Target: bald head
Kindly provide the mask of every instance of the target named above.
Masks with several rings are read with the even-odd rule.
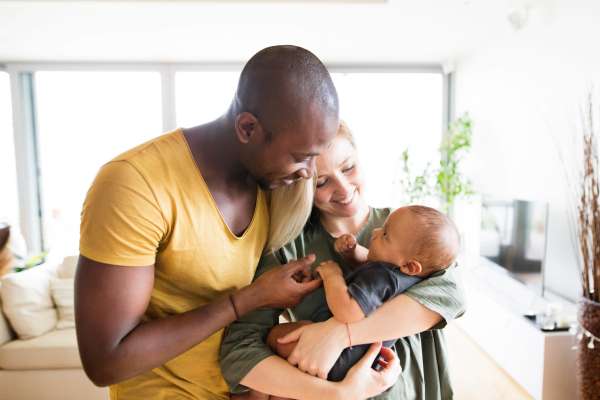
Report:
[[[300,47],[283,45],[268,47],[258,52],[248,61],[243,70],[240,77],[234,101],[229,111],[235,116],[243,112],[248,112],[254,115],[263,123],[275,131],[286,130],[301,123],[310,117],[314,117],[320,114],[322,118],[339,117],[339,106],[337,93],[330,75],[323,63],[311,52]]]

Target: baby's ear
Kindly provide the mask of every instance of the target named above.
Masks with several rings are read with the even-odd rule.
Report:
[[[409,261],[400,267],[400,269],[404,274],[412,276],[420,274],[423,270],[421,263],[415,260],[409,260]]]

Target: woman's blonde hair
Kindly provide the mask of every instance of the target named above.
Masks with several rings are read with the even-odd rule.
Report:
[[[297,237],[302,231],[311,213],[316,182],[316,177],[309,179],[303,179],[291,185],[279,187],[270,192],[269,201],[270,222],[268,243],[265,252],[272,252],[277,250]]]
[[[348,140],[352,146],[356,149],[356,145],[353,133],[352,132],[345,121],[344,120],[340,120],[340,124],[337,132],[336,137],[342,137]]]
[[[296,238],[302,231],[311,216],[316,185],[316,176],[311,179],[303,179],[291,185],[279,187],[270,192],[269,199],[270,222],[269,237],[265,252],[272,252],[277,250]],[[341,120],[337,132],[336,137],[340,136],[348,140],[355,149],[356,147],[354,138],[348,126],[345,121]]]

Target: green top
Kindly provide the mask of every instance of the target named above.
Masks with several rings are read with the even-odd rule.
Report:
[[[408,337],[400,338],[396,344],[396,349],[402,369],[402,373],[395,386],[373,399],[395,400],[422,399],[428,400],[451,399],[453,396],[448,369],[448,363],[442,329],[447,322],[464,314],[464,300],[462,291],[458,283],[456,273],[453,268],[438,272],[410,288],[404,293],[431,310],[441,315],[444,319],[430,330]],[[239,383],[248,372],[262,360],[274,354],[265,343],[270,328],[277,324],[283,309],[263,308],[252,312],[230,325],[224,335],[221,349],[220,362],[222,373],[230,388],[232,393],[242,393],[247,389]],[[325,260],[332,259],[339,263],[346,274],[348,269],[333,247],[334,239],[318,224],[314,226],[307,226],[300,236],[275,253],[264,255],[260,261],[255,278],[271,268],[312,253],[316,255],[315,267]],[[322,286],[305,297],[300,304],[289,311],[295,320],[308,319],[311,314],[326,302]],[[371,209],[368,223],[357,236],[358,242],[367,248],[373,228],[381,227],[391,210],[386,209]]]

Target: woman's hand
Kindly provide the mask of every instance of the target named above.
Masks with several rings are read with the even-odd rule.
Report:
[[[333,318],[323,322],[315,323],[303,326],[291,332],[278,340],[279,343],[283,344],[297,341],[295,348],[288,358],[288,362],[296,366],[301,370],[311,375],[326,379],[329,372],[344,349],[349,346],[349,339],[347,330],[344,324],[337,321]]]
[[[397,380],[401,372],[399,361],[395,353],[391,349],[384,347],[379,342],[371,345],[369,349],[362,359],[351,368],[342,382],[342,391],[346,393],[341,398],[363,400],[378,395],[393,385]],[[371,367],[375,360],[379,355],[383,358],[377,361],[381,368],[378,372]]]

